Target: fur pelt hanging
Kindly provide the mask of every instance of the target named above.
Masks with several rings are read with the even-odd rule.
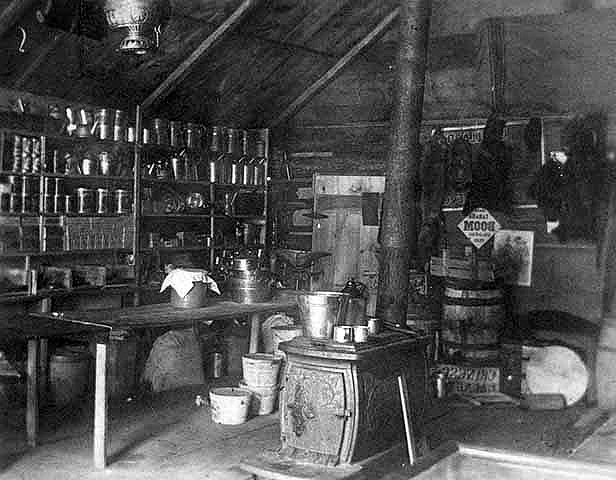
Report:
[[[511,184],[510,174],[512,165],[512,157],[511,150],[502,139],[505,125],[505,121],[493,113],[488,119],[485,126],[483,140],[473,162],[471,186],[464,210],[468,213],[476,208],[481,208],[508,213],[512,211],[513,192]]]
[[[530,193],[537,200],[548,220],[559,220],[559,227],[553,231],[561,241],[576,239],[597,240],[601,235],[605,221],[606,192],[609,187],[605,158],[605,117],[601,114],[593,114],[572,119],[563,130],[562,142],[567,154],[567,160],[562,166],[551,159],[542,167],[531,187]]]
[[[472,161],[473,153],[471,144],[464,138],[458,136],[451,145],[449,159],[447,169],[447,183],[446,187],[448,192],[463,192],[468,188],[472,180]]]
[[[441,215],[441,209],[445,198],[447,170],[450,150],[448,141],[438,127],[434,131],[430,140],[425,146],[422,156],[419,172],[419,178],[421,193],[422,222],[418,239],[418,264],[421,268],[427,263],[432,255],[438,253],[440,235]]]

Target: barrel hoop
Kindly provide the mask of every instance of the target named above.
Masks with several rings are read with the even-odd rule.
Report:
[[[448,287],[444,290],[445,296],[451,298],[474,299],[482,299],[486,300],[495,299],[502,299],[503,295],[502,291],[497,289],[495,290],[470,290],[456,289]]]
[[[453,298],[446,297],[442,300],[444,305],[459,306],[480,307],[485,306],[503,306],[503,298],[489,299],[475,299]]]
[[[449,345],[454,346],[462,350],[493,350],[500,351],[500,343],[482,344],[474,344],[460,343],[443,340],[439,341],[443,345]]]

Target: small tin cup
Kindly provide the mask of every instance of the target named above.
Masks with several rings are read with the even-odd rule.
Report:
[[[365,326],[354,326],[353,329],[353,338],[355,343],[365,343],[368,341],[369,331],[369,327]]]
[[[334,326],[333,337],[334,341],[340,343],[349,343],[353,341],[353,326]]]
[[[371,335],[377,335],[381,330],[381,323],[379,318],[375,317],[370,317],[367,324],[370,336]]]

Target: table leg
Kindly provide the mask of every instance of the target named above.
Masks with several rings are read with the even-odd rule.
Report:
[[[260,322],[260,314],[251,314],[250,332],[250,336],[249,353],[257,353],[259,344]]]
[[[40,404],[44,406],[47,404],[48,398],[48,379],[49,369],[48,346],[48,339],[40,339],[38,364],[38,377],[39,399]]]
[[[95,386],[94,425],[93,453],[94,465],[96,469],[102,469],[106,467],[107,459],[107,411],[106,386],[107,345],[102,343],[96,343]]]
[[[26,415],[27,441],[29,446],[35,447],[37,443],[39,410],[38,387],[38,363],[39,343],[39,339],[28,339],[27,366],[27,406]]]

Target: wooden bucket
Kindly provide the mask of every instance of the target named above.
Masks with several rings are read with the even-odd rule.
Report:
[[[442,321],[441,330],[441,342],[445,358],[451,360],[476,361],[493,361],[498,359],[499,351],[499,340],[504,328],[505,313],[503,292],[495,283],[449,280],[444,288]]]
[[[616,409],[616,370],[614,366],[616,363],[616,315],[611,314],[603,318],[599,337],[595,369],[595,376],[598,406],[603,409]]]

